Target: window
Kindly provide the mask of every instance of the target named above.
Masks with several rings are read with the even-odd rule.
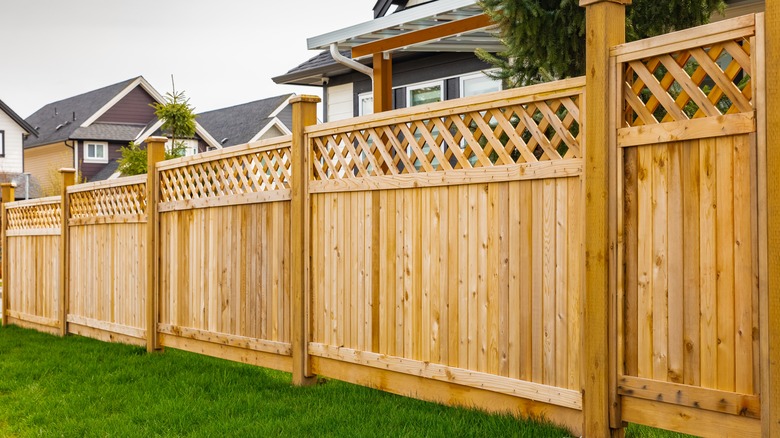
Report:
[[[0,157],[4,157],[5,155],[5,132],[2,130],[0,130]]]
[[[369,92],[370,93],[365,93],[359,94],[358,98],[359,104],[359,116],[361,116],[373,114],[374,110],[373,105],[373,94]]]
[[[443,82],[441,81],[434,82],[410,86],[407,89],[407,106],[411,107],[414,106],[428,104],[443,101]]]
[[[491,78],[484,73],[483,72],[461,77],[461,97],[466,97],[499,91],[502,89],[502,84],[500,80]]]
[[[199,152],[198,141],[197,139],[177,139],[176,142],[178,145],[183,146],[183,154],[180,156],[189,156],[197,154]],[[171,140],[168,140],[165,145],[166,152],[171,152],[172,144]]]
[[[84,162],[101,163],[108,163],[108,144],[105,142],[86,142],[84,145]]]

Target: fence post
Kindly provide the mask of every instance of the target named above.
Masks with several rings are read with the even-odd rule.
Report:
[[[766,150],[766,162],[758,164],[766,167],[766,210],[761,213],[762,201],[759,196],[759,210],[767,229],[766,256],[766,301],[762,301],[762,306],[766,302],[766,310],[761,316],[762,321],[760,330],[762,341],[760,368],[762,368],[760,389],[762,410],[762,436],[780,437],[780,326],[778,322],[780,318],[780,224],[776,219],[780,213],[780,176],[775,170],[780,168],[780,152],[777,148],[777,139],[780,134],[780,84],[774,75],[766,74],[760,82],[765,83],[766,119],[758,122],[765,123],[766,133],[764,144],[758,146]],[[765,36],[765,68],[772,69],[780,63],[780,2],[767,0],[764,27]],[[758,89],[757,94],[765,91]]]
[[[586,276],[584,302],[583,333],[587,333],[583,347],[583,433],[588,437],[622,435],[622,429],[610,429],[610,331],[615,329],[615,321],[610,321],[609,265],[615,262],[610,256],[609,219],[610,202],[614,202],[615,193],[610,193],[610,133],[609,106],[612,101],[610,97],[609,56],[610,47],[625,42],[625,4],[629,4],[631,0],[580,0],[580,6],[586,7],[586,79],[585,132],[586,144],[585,153],[586,229],[585,252]]]
[[[159,194],[159,180],[156,168],[157,163],[164,160],[165,143],[169,140],[165,137],[150,137],[146,140],[147,146],[147,171],[146,194],[147,232],[146,241],[146,274],[147,278],[146,291],[146,327],[147,351],[151,352],[160,348],[157,334],[159,285],[158,279],[159,261],[159,218],[158,214]]]
[[[2,200],[2,217],[0,226],[2,226],[2,277],[3,281],[2,288],[2,316],[2,326],[8,326],[7,313],[9,300],[8,295],[9,288],[8,284],[9,260],[7,256],[8,239],[7,238],[7,220],[6,203],[14,201],[16,183],[11,183],[4,183],[0,184]]]
[[[321,100],[316,96],[301,95],[291,99],[292,111],[291,184],[291,277],[292,338],[291,342],[293,366],[292,378],[294,385],[302,386],[313,383],[315,379],[311,372],[308,354],[309,328],[309,265],[310,261],[309,238],[309,226],[310,214],[308,185],[309,187],[309,147],[305,135],[305,127],[316,124],[316,104]]]
[[[68,221],[70,217],[69,204],[69,197],[67,193],[67,187],[75,184],[76,169],[70,168],[63,168],[59,170],[62,176],[61,199],[61,220],[60,255],[60,274],[59,299],[60,336],[67,336],[67,318],[69,310],[69,297],[70,299],[69,280],[70,275],[69,268],[69,242]]]

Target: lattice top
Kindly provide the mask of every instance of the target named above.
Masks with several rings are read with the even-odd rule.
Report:
[[[290,158],[291,142],[290,137],[285,137],[275,143],[263,142],[252,148],[251,144],[204,154],[196,160],[183,161],[173,166],[162,166],[160,172],[161,202],[169,202],[237,195],[285,189],[290,188],[290,177],[291,163]]]
[[[60,197],[43,198],[33,201],[25,201],[7,204],[8,230],[52,229],[61,227],[61,204]]]
[[[570,86],[580,78],[562,82],[570,87],[564,92],[544,93],[538,98],[527,90],[493,95],[493,99],[469,100],[454,109],[449,102],[426,107],[424,112],[414,113],[414,109],[400,111],[397,119],[385,118],[375,122],[370,119],[365,123],[348,125],[339,128],[316,130],[310,133],[312,151],[313,180],[326,180],[458,170],[581,157],[580,134],[580,106],[582,89]],[[559,84],[545,84],[548,90]]]
[[[69,189],[70,203],[70,218],[81,218],[104,217],[135,215],[143,215],[146,210],[146,175],[138,177],[120,179],[107,184],[97,185],[89,190],[84,190],[78,186],[74,186],[73,190]]]
[[[749,39],[742,37],[734,40],[630,61],[625,64],[623,92],[625,101],[624,114],[625,127],[638,126],[748,112],[753,111],[751,75],[751,48]]]

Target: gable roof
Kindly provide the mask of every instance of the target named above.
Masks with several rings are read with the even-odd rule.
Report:
[[[139,86],[156,101],[162,103],[165,99],[141,75],[134,78],[46,105],[27,118],[27,122],[38,129],[38,139],[27,139],[24,143],[24,149],[66,141],[70,139],[91,140],[142,141],[163,123],[155,118],[146,126],[116,123],[98,123],[98,119],[129,93]],[[220,149],[219,143],[196,121],[196,133],[211,147]]]
[[[14,111],[6,104],[0,99],[0,109],[8,115],[12,119],[28,134],[38,136],[38,132],[28,123],[23,119]]]
[[[223,147],[247,143],[255,140],[273,124],[278,121],[284,125],[288,131],[291,126],[291,109],[287,103],[294,94],[291,93],[206,112],[199,114],[197,120]]]
[[[29,124],[39,131],[38,138],[29,138],[24,143],[24,149],[68,140],[72,134],[90,118],[138,78],[133,78],[95,90],[45,105],[26,119]]]

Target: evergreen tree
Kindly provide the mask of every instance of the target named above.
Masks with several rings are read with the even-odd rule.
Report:
[[[171,138],[172,148],[165,151],[165,160],[182,156],[186,145],[179,139],[192,138],[195,134],[196,130],[194,109],[190,104],[183,91],[177,93],[174,86],[172,92],[166,94],[164,103],[156,103],[150,104],[155,110],[155,115],[162,121],[161,130]],[[128,146],[121,148],[122,158],[118,160],[119,165],[118,170],[125,176],[142,174],[147,172],[147,150],[141,148],[132,141]]]
[[[585,9],[579,6],[579,0],[480,0],[480,4],[490,18],[498,24],[500,37],[508,50],[494,55],[478,48],[477,56],[500,69],[493,76],[506,82],[509,87],[515,87],[562,78],[583,75],[585,63]],[[722,12],[725,7],[725,0],[635,0],[626,8],[626,34],[629,41],[645,38],[673,31],[707,23],[713,12]]]

